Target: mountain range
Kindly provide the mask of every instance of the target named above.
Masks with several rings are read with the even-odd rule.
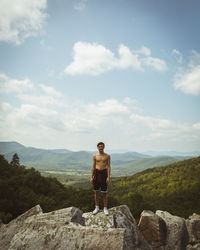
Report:
[[[70,150],[64,149],[43,149],[31,147],[27,147],[17,142],[0,142],[0,154],[4,155],[6,159],[10,162],[14,153],[17,153],[20,159],[20,163],[28,168],[33,167],[40,171],[78,171],[81,173],[89,173],[92,163],[92,157],[95,152],[87,151],[81,151],[75,152]],[[178,155],[174,156],[153,156],[146,154],[142,154],[137,152],[133,152],[115,153],[112,150],[111,157],[112,173],[114,176],[129,175],[152,167],[165,165],[184,159],[189,158],[194,155],[187,154],[189,155],[187,156]]]

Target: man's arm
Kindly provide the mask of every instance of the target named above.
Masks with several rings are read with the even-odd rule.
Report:
[[[110,163],[110,155],[108,155],[107,171],[108,175],[106,182],[109,183],[110,179],[111,168]]]
[[[93,176],[96,164],[96,158],[94,154],[93,158],[93,162],[91,172],[91,177],[90,182],[93,183]]]

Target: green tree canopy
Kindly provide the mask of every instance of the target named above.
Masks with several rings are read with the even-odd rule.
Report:
[[[19,167],[20,166],[20,162],[19,157],[17,153],[16,152],[13,156],[11,162],[9,163],[13,166]]]

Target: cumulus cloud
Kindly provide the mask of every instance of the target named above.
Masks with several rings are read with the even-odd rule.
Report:
[[[58,98],[62,96],[62,94],[54,89],[55,88],[42,84],[40,84],[41,89],[47,94],[51,96],[53,96],[58,97]]]
[[[1,0],[0,3],[0,41],[8,42],[9,43],[13,43],[17,45],[21,44],[25,39],[31,36],[36,36],[41,30],[44,24],[45,18],[48,16],[45,12],[47,5],[47,0],[36,0],[32,1],[28,0],[14,0],[16,1],[8,0]]]
[[[178,90],[180,90],[186,94],[188,94],[196,96],[200,95],[200,65],[193,67],[189,72],[184,73],[181,75],[176,75],[175,81],[174,84],[174,88]]]
[[[89,75],[99,75],[105,72],[116,69],[126,69],[131,68],[138,71],[144,71],[146,67],[151,67],[159,71],[165,71],[167,68],[165,61],[161,59],[152,57],[150,56],[151,52],[148,48],[143,46],[140,50],[133,52],[126,46],[122,44],[120,44],[118,49],[119,57],[115,56],[113,52],[106,48],[102,45],[94,43],[78,42],[74,44],[73,51],[73,62],[65,68],[64,73],[72,75],[84,74]]]
[[[34,87],[33,83],[27,78],[23,80],[19,80],[10,78],[4,74],[0,74],[0,93],[10,93],[12,92],[17,93],[21,93],[28,90],[28,91],[33,89]]]
[[[150,56],[151,54],[151,50],[148,48],[144,46],[143,45],[140,49],[135,51],[137,55],[138,54],[141,54],[146,56]]]
[[[85,8],[88,1],[89,0],[76,0],[76,1],[74,5],[74,9],[78,11],[83,11]]]
[[[173,49],[172,52],[172,54],[175,58],[180,65],[183,61],[183,58],[181,52],[179,50],[175,49]]]
[[[158,71],[163,71],[167,70],[167,66],[164,60],[158,58],[154,58],[149,56],[150,57],[147,57],[143,59],[142,60],[143,64],[147,66],[149,66],[153,68]]]
[[[200,65],[200,53],[196,52],[198,51],[192,50],[191,52],[190,59],[188,64],[188,68],[193,68],[198,65]]]
[[[190,61],[186,69],[182,68],[175,76],[174,79],[174,88],[177,90],[179,90],[186,94],[197,96],[200,95],[200,55],[198,52],[194,51],[192,51],[192,53]]]
[[[43,84],[37,85],[32,82],[35,92],[30,91],[26,84],[19,94],[18,90],[8,92],[9,99],[0,103],[0,130],[4,132],[0,136],[0,140],[15,140],[28,145],[35,146],[40,145],[40,147],[57,147],[69,145],[71,149],[79,150],[85,147],[85,142],[89,145],[95,145],[97,140],[109,141],[109,144],[115,146],[123,148],[134,148],[138,151],[143,150],[164,148],[168,149],[171,144],[171,149],[182,148],[184,140],[184,145],[198,145],[200,136],[200,122],[190,123],[186,123],[174,121],[161,117],[157,117],[145,115],[137,100],[133,99],[128,96],[121,100],[113,98],[102,100],[98,102],[85,102],[69,98],[54,88]],[[18,99],[18,105],[16,106],[8,100],[12,99],[12,94]],[[4,80],[9,78],[5,75],[3,75]],[[13,82],[20,82],[16,79],[12,79]]]
[[[74,61],[67,67],[66,68],[64,72],[68,74],[74,75],[79,74],[98,75],[115,67],[115,61],[116,61],[113,53],[112,52],[101,45],[95,44],[85,43],[81,42],[77,42],[74,46],[73,51],[73,55]]]
[[[37,85],[29,79],[27,78],[20,80],[12,78],[4,74],[0,74],[0,93],[8,96],[12,96],[12,95],[16,98],[18,98],[20,102],[25,103],[32,104],[41,107],[46,107],[50,106],[50,107],[54,106],[58,108],[66,108],[66,103],[65,106],[62,100],[63,96],[63,94],[62,93],[58,91],[54,88],[44,84],[39,84],[38,86],[40,87],[35,86]]]

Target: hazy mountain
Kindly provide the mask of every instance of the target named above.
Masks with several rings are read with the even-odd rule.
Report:
[[[51,170],[56,171],[72,171],[75,173],[78,171],[85,172],[89,173],[92,165],[92,159],[94,152],[83,151],[75,152],[65,149],[56,149],[50,150],[31,147],[26,147],[16,142],[0,142],[0,153],[3,154],[8,161],[11,161],[13,154],[16,153],[18,154],[20,159],[20,163],[28,167],[33,167],[41,171]],[[167,156],[157,157],[151,157],[148,155],[142,154],[135,152],[127,152],[123,153],[115,153],[111,154],[112,176],[116,176],[129,175],[143,170],[149,168],[169,164],[185,158],[187,157],[176,157]]]
[[[48,150],[51,152],[60,154],[64,154],[72,152],[72,151],[65,149],[51,149],[53,150]]]
[[[34,167],[40,170],[56,170],[83,169],[88,170],[91,168],[93,155],[95,152],[82,151],[74,152],[69,150],[63,149],[59,149],[49,150],[30,147],[26,147],[16,142],[0,142],[0,153],[4,155],[6,159],[11,160],[14,153],[17,153],[19,156],[21,164],[23,164],[28,167]],[[112,164],[116,165],[129,163],[135,160],[143,158],[148,156],[135,152],[126,152],[128,153],[115,154],[111,154]]]
[[[168,156],[157,156],[155,157],[151,157],[139,159],[135,161],[130,162],[130,163],[118,165],[115,167],[115,171],[118,172],[118,176],[122,175],[121,176],[134,174],[147,169],[150,168],[162,166],[174,163],[181,160],[186,159],[188,158],[186,157],[178,156],[174,157]]]
[[[181,156],[192,157],[196,157],[200,155],[200,151],[186,152],[169,151],[168,151],[146,151],[145,154],[147,154],[151,156]]]
[[[15,142],[0,142],[0,150],[1,154],[5,154],[11,152],[17,152],[24,149],[25,148],[22,144]]]

